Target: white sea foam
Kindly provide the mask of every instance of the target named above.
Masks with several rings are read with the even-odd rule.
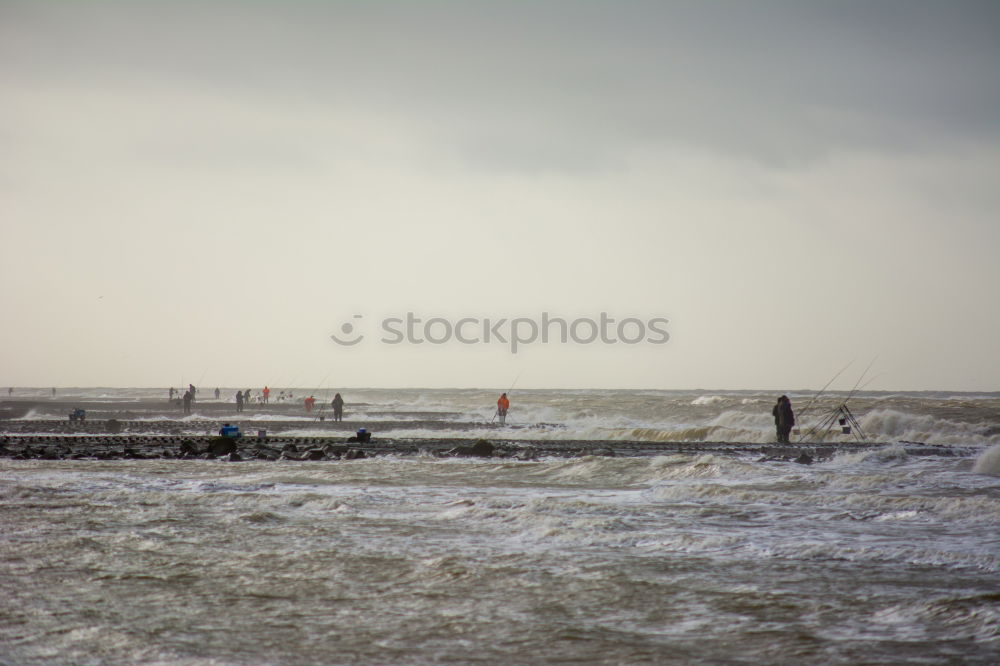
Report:
[[[764,624],[772,629],[756,649],[787,655],[802,649],[842,654],[865,636],[864,658],[885,663],[898,661],[899,637],[922,659],[987,663],[1000,626],[994,590],[1000,563],[994,536],[1000,521],[995,478],[969,472],[972,460],[955,456],[911,456],[897,446],[807,466],[707,455],[555,459],[528,462],[389,456],[346,462],[94,461],[9,461],[0,472],[7,538],[0,562],[19,582],[7,589],[11,611],[32,617],[27,624],[14,615],[0,630],[22,664],[57,660],[157,663],[146,650],[163,652],[163,663],[177,663],[178,646],[196,646],[204,662],[241,663],[267,661],[322,662],[335,653],[378,662],[416,653],[415,661],[433,661],[442,655],[428,636],[468,637],[470,616],[491,625],[490,642],[543,649],[547,641],[562,640],[557,659],[585,639],[571,661],[588,661],[598,640],[602,656],[624,644],[613,661],[670,660],[658,647],[754,641]],[[477,658],[469,650],[447,654],[451,662]],[[707,661],[732,661],[745,653],[724,652]],[[489,654],[486,661],[518,661],[505,654]],[[119,626],[129,626],[128,637],[114,635]]]
[[[720,403],[726,400],[725,396],[715,395],[708,395],[704,396],[700,396],[691,401],[691,405],[697,406],[712,405]]]
[[[883,441],[912,441],[933,444],[958,445],[984,445],[1000,443],[1000,433],[992,435],[984,435],[984,424],[937,418],[928,415],[908,413],[890,409],[876,409],[862,416],[860,422],[865,431],[870,437]]]
[[[1000,445],[994,445],[980,455],[974,464],[972,471],[977,474],[996,476],[1000,476]]]

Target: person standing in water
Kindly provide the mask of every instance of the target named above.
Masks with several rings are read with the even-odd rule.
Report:
[[[265,386],[262,391],[263,400],[262,398],[263,405],[264,404],[268,404],[269,400],[270,390],[268,386]]]
[[[790,443],[789,438],[790,433],[795,423],[794,414],[791,406],[790,399],[785,395],[781,395],[772,410],[775,421],[778,443]]]
[[[236,412],[243,412],[243,407],[244,399],[242,391],[237,391],[237,394],[235,395],[236,407]]]
[[[505,425],[506,416],[509,409],[510,403],[506,393],[502,393],[497,402],[497,414],[499,417],[499,425]]]
[[[193,400],[193,395],[190,389],[183,395],[183,404],[184,414],[191,414],[191,404]]]
[[[344,401],[340,393],[336,393],[331,403],[332,410],[333,408],[334,421],[342,421]]]

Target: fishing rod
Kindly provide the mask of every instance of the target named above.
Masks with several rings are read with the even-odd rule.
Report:
[[[296,373],[291,375],[290,374],[291,379],[289,379],[287,386],[283,387],[287,389],[290,395],[292,388],[295,388],[295,384],[298,380],[302,373]]]
[[[859,391],[864,389],[870,384],[877,379],[883,375],[875,375],[862,385],[859,389]]]
[[[324,412],[327,405],[326,399],[327,395],[324,395],[323,400],[320,411],[316,416],[316,420],[324,420]],[[326,383],[332,371],[332,369],[326,373],[317,389],[321,392],[325,390]]]
[[[867,443],[867,436],[864,432],[860,424],[848,406],[849,400],[859,391],[869,384],[875,377],[871,379],[862,386],[861,383],[865,376],[874,364],[878,357],[877,354],[869,364],[856,383],[855,386],[837,410],[837,414],[843,414],[846,418],[840,422],[843,426],[845,422],[851,424],[851,432],[862,444]]]
[[[849,367],[854,363],[853,359],[832,377],[807,404],[799,413],[799,419],[803,418],[810,408],[816,401],[837,378]]]
[[[279,382],[273,382],[271,381],[265,382],[265,388],[268,388],[269,392],[268,397],[268,404],[270,404],[270,394],[274,393],[279,387],[283,388],[288,388],[293,385],[295,380],[290,380],[286,387],[284,380],[290,376],[294,378],[298,378],[298,375],[290,375],[288,372],[278,375]],[[280,392],[284,394],[284,389]],[[263,391],[262,393],[262,400],[263,398]]]
[[[846,399],[844,401],[845,405],[855,393],[860,389],[858,388],[865,376],[874,364],[878,357],[877,354],[869,364],[858,380]]]
[[[522,369],[515,378],[515,379],[506,393],[509,396],[520,377],[523,373]],[[493,416],[489,424],[492,425],[494,421],[499,414],[499,406]]]
[[[835,420],[843,414],[856,428],[859,432],[861,430],[860,425],[847,407],[847,403],[860,389],[861,383],[879,356],[875,356],[860,376],[846,398],[829,414],[818,424],[809,429],[806,434],[806,438],[820,431],[828,431]],[[865,387],[874,379],[874,377],[864,384]]]
[[[265,404],[269,406],[271,405],[270,396],[274,389],[272,387],[273,382],[267,381],[269,382],[264,382],[264,387],[259,389],[260,393],[258,400],[260,405],[262,409]],[[265,398],[263,388],[267,388],[268,392],[267,398],[265,403]],[[247,389],[247,396],[250,396],[252,392],[252,389]]]
[[[204,378],[207,373],[208,368],[206,367],[201,374],[198,380],[198,386],[201,386]],[[198,389],[197,385],[192,395],[192,399],[196,398],[195,397],[194,393],[196,393]]]

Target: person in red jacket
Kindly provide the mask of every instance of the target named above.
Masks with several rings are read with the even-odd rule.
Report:
[[[497,401],[497,413],[499,417],[499,421],[500,425],[504,425],[507,413],[509,409],[510,403],[506,393],[503,393]]]
[[[305,409],[307,413],[312,411],[315,403],[315,398],[312,396],[308,396],[310,397],[304,399]]]
[[[268,386],[265,386],[262,391],[263,399],[263,403],[266,404],[270,401],[269,400],[270,390]]]

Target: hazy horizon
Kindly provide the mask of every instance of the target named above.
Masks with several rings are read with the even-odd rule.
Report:
[[[855,362],[830,388],[848,391],[873,357],[867,390],[991,392],[1000,376],[1000,223],[1000,4],[982,1],[790,2],[540,2],[536,3],[152,2],[0,3],[0,312],[0,386],[180,386],[203,376],[214,386],[319,385],[426,388],[518,385],[527,387],[741,390],[817,390],[853,358]],[[410,312],[438,321],[438,334],[462,319],[615,318],[637,321],[668,320],[666,342],[527,343],[515,352],[498,342],[383,343],[375,324]],[[330,339],[352,321],[359,344],[345,347]]]
[[[305,389],[332,394],[336,392],[348,393],[352,391],[493,391],[510,392],[512,397],[519,392],[552,392],[556,391],[579,392],[611,391],[618,392],[710,393],[784,393],[801,396],[819,394],[821,387],[787,387],[779,388],[767,387],[735,389],[703,387],[682,389],[641,387],[635,388],[613,387],[588,387],[530,386],[513,388],[500,386],[440,386],[436,387],[422,386],[311,386],[270,386],[272,391]],[[878,394],[892,395],[909,394],[939,394],[1000,395],[1000,391],[973,391],[950,388],[918,390],[890,389],[872,389],[854,390],[849,385],[843,388],[822,390],[822,395],[838,395],[851,394],[868,396]],[[59,391],[78,389],[151,390],[168,392],[171,386],[141,386],[127,387],[126,386],[14,386],[13,398],[25,397],[17,394],[19,390],[39,391],[43,393],[42,397],[54,387],[57,391],[55,398],[59,399]],[[234,391],[246,388],[258,393],[265,385],[254,385],[218,386],[207,383],[196,387],[199,393],[211,394],[215,388]],[[173,385],[179,397],[188,384]],[[234,396],[223,393],[219,400],[231,400]],[[6,393],[0,395],[0,400],[6,399]]]

